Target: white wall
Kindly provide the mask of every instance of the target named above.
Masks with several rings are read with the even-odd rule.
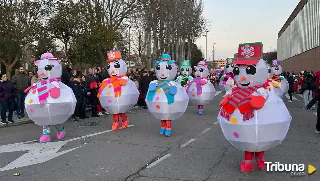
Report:
[[[287,59],[319,46],[320,46],[320,0],[309,0],[302,10],[299,13],[283,33],[278,39],[277,46],[277,53],[278,59],[283,60]]]

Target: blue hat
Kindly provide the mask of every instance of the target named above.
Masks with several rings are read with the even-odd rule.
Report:
[[[168,54],[162,54],[160,58],[162,60],[171,60],[171,56]]]

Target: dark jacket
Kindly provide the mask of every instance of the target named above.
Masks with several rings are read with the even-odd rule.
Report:
[[[80,83],[76,81],[72,81],[67,85],[72,89],[77,101],[77,103],[81,103],[82,101],[82,92]]]
[[[72,75],[73,77],[71,70],[72,72],[72,69],[68,67],[63,71],[61,78],[61,82],[67,85],[69,84],[72,78]]]
[[[315,98],[314,98],[308,103],[307,108],[308,109],[310,109],[312,106],[318,102],[317,111],[317,116],[319,116],[320,114],[320,94],[318,91],[318,93]]]
[[[294,83],[294,79],[293,76],[289,76],[287,79],[287,80],[289,84],[289,88],[288,92],[289,92],[293,93],[294,91],[293,87]]]
[[[81,91],[83,96],[85,97],[89,96],[87,94],[89,91],[89,87],[86,81],[83,81],[80,83],[81,87]]]
[[[100,73],[96,73],[92,76],[95,78],[96,82],[101,83],[103,80],[103,78]]]
[[[14,100],[16,96],[15,91],[14,85],[9,81],[3,81],[5,82],[0,82],[0,102],[4,102]]]
[[[28,88],[30,85],[29,76],[25,73],[21,73],[19,72],[18,74],[14,75],[11,81],[15,88],[17,93],[24,93],[24,90]]]
[[[140,93],[147,94],[148,90],[149,84],[151,81],[150,77],[147,75],[146,76],[142,76],[139,81],[139,90],[142,92]]]
[[[92,82],[96,81],[94,80],[96,79],[92,76],[94,75],[88,74],[86,76],[86,81],[88,85]]]

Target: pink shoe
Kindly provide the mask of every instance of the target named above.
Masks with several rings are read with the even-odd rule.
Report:
[[[50,135],[41,135],[40,138],[40,143],[44,143],[52,141],[51,140],[51,139]]]
[[[64,138],[66,133],[65,129],[63,127],[63,129],[58,131],[56,134],[57,139],[59,139],[59,140]]]

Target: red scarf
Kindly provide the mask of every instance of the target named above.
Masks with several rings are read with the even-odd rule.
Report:
[[[230,117],[233,112],[238,108],[240,112],[243,116],[243,121],[249,120],[250,119],[254,117],[253,111],[254,111],[250,104],[250,95],[256,91],[259,87],[260,88],[264,86],[253,86],[255,87],[250,87],[244,88],[234,87],[232,90],[231,98],[228,102],[228,103],[223,106],[221,112],[220,110],[220,115],[228,120],[230,120]]]
[[[272,80],[279,82],[281,82],[281,81],[278,75],[273,75]]]

